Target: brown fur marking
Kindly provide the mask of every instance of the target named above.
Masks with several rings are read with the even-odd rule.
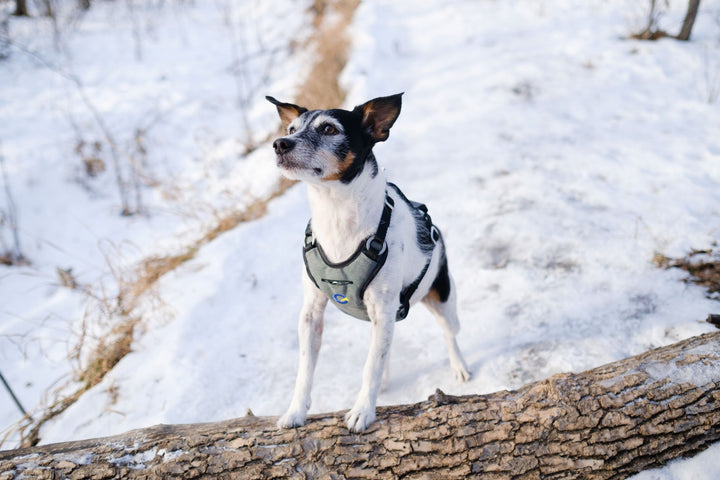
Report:
[[[399,114],[399,110],[395,105],[387,103],[381,99],[374,99],[362,105],[363,116],[362,127],[370,128],[376,141],[383,141],[387,139],[389,134],[389,130]]]
[[[342,176],[352,163],[355,159],[355,155],[350,151],[345,157],[345,159],[341,162],[334,162],[336,167],[335,171],[324,177],[323,177],[322,181],[339,181]]]
[[[431,288],[428,293],[422,300],[423,302],[442,303],[440,297],[439,293],[433,288]]]

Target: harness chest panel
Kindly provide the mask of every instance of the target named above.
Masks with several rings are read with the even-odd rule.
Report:
[[[366,242],[363,242],[355,253],[346,261],[339,264],[333,264],[327,260],[320,246],[315,243],[304,249],[304,260],[308,274],[318,288],[342,311],[354,317],[365,320],[370,320],[363,299],[364,293],[368,285],[374,278],[385,262],[387,255],[387,248],[376,257],[366,249]]]
[[[320,245],[314,240],[310,221],[307,225],[303,250],[303,258],[308,276],[321,291],[343,312],[356,318],[370,321],[363,299],[366,288],[375,277],[386,261],[388,253],[385,237],[390,223],[394,202],[386,191],[385,204],[376,233],[363,241],[351,257],[340,263],[333,263],[328,260]],[[396,315],[396,320],[403,320],[408,315],[410,298],[419,285],[429,266],[431,257],[429,257],[418,278],[402,290],[400,297],[400,306]],[[389,184],[406,200],[411,208],[422,211],[428,227],[436,231],[424,205],[408,201],[394,184]]]

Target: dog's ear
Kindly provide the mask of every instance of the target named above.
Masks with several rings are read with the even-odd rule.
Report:
[[[386,140],[389,136],[389,131],[398,117],[400,113],[402,101],[401,100],[403,93],[397,94],[385,97],[378,97],[363,104],[355,107],[354,111],[362,115],[362,126],[370,135],[374,142],[381,142]]]
[[[265,98],[277,107],[277,110],[283,125],[286,126],[303,113],[309,111],[305,108],[293,104],[281,102],[270,96],[266,96]]]

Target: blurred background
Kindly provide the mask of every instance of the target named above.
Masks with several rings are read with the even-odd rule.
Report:
[[[427,203],[448,244],[450,266],[458,291],[462,330],[459,342],[471,366],[474,380],[461,386],[453,382],[438,326],[421,306],[396,328],[389,388],[379,396],[381,405],[420,401],[439,387],[452,394],[484,393],[521,386],[559,372],[583,370],[714,329],[702,320],[718,307],[717,278],[698,279],[698,265],[720,265],[720,5],[717,1],[523,0],[408,1],[354,0],[0,0],[0,371],[9,388],[0,388],[0,449],[108,435],[155,424],[212,421],[243,415],[249,407],[256,415],[279,415],[288,404],[294,382],[297,347],[295,324],[301,301],[301,239],[309,214],[303,187],[279,178],[270,144],[280,130],[275,108],[264,100],[265,94],[311,108],[351,107],[374,97],[403,92],[403,111],[388,141],[375,148],[380,165],[410,198]],[[313,395],[313,413],[349,408],[359,388],[369,336],[367,325],[329,309]],[[677,467],[667,467],[659,478],[683,478]],[[693,471],[713,472],[697,458]]]

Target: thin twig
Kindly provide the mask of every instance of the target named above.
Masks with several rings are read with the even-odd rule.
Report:
[[[0,371],[0,381],[4,386],[10,395],[16,405],[23,415],[26,416],[28,415],[27,411],[25,410],[20,401],[6,380]]]
[[[8,44],[30,56],[48,69],[64,78],[73,84],[76,88],[80,98],[95,120],[111,150],[111,155],[115,171],[116,181],[120,193],[122,208],[121,215],[128,216],[134,213],[130,208],[128,200],[128,186],[122,174],[120,156],[115,139],[104,119],[87,94],[85,87],[83,83],[78,76],[51,62],[29,48],[9,38],[5,38]],[[4,39],[1,35],[0,39]]]
[[[13,241],[13,248],[10,254],[10,262],[17,264],[25,263],[26,260],[22,252],[18,231],[18,221],[17,208],[12,194],[6,169],[4,156],[2,152],[2,143],[0,140],[0,172],[2,176],[7,205],[7,213],[10,225],[9,226],[12,233]]]

